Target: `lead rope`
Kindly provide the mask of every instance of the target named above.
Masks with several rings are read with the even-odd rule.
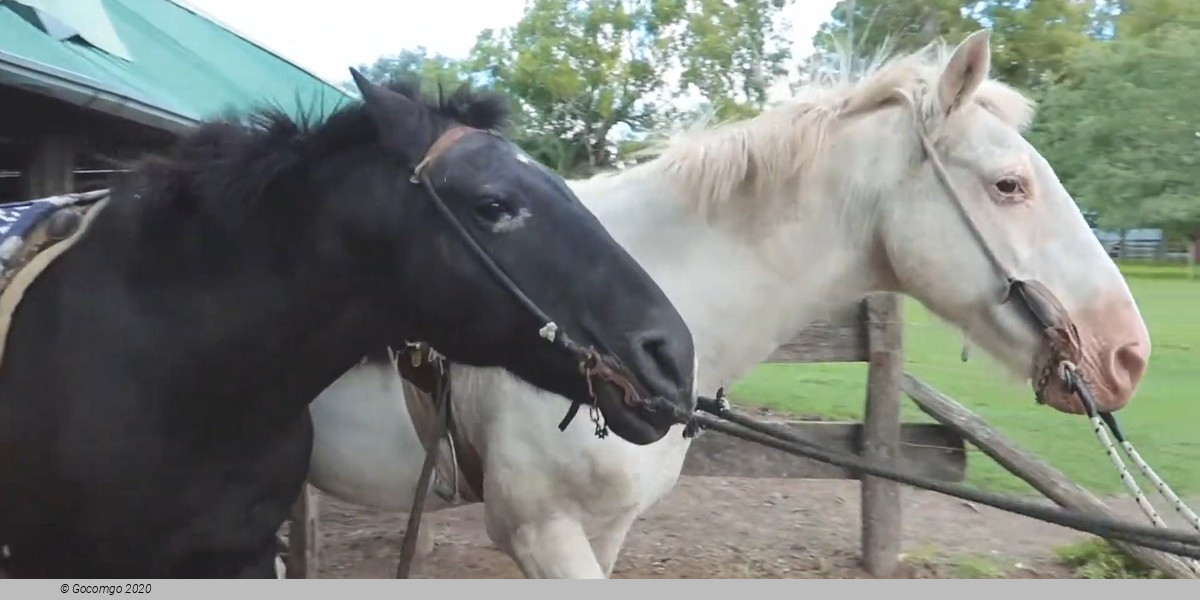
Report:
[[[1110,429],[1125,453],[1133,460],[1140,470],[1156,487],[1162,496],[1172,503],[1177,513],[1183,517],[1193,529],[1200,533],[1200,519],[1175,493],[1140,456],[1130,442],[1125,439],[1115,418],[1111,413],[1099,413],[1088,389],[1083,383],[1076,366],[1065,360],[1061,367],[1061,373],[1078,395],[1092,425],[1093,431],[1119,475],[1120,480],[1134,498],[1135,502],[1155,527],[1169,528],[1137,484],[1124,462],[1120,457],[1113,442],[1106,431],[1106,426]],[[1184,561],[1192,572],[1200,575],[1200,561],[1187,557]]]

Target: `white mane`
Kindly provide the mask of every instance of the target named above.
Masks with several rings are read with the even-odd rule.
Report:
[[[817,80],[800,88],[793,98],[750,119],[709,127],[704,124],[669,139],[656,158],[628,170],[650,177],[667,176],[681,191],[680,197],[695,212],[712,222],[737,216],[770,222],[785,217],[788,207],[800,199],[778,191],[804,189],[797,185],[827,143],[833,126],[842,119],[869,113],[895,102],[897,93],[906,95],[928,120],[938,114],[936,84],[954,49],[939,41],[915,52],[892,59],[871,61],[860,73],[854,73],[846,60],[840,61],[840,67],[822,73]],[[1033,117],[1033,101],[1002,82],[988,79],[979,87],[973,102],[1014,127],[1024,131]],[[763,203],[775,202],[777,206],[738,206],[737,199],[756,199]],[[614,174],[602,174],[587,180],[587,185],[603,184]]]

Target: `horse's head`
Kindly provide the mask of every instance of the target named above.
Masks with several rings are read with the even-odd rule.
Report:
[[[970,339],[1014,370],[1039,382],[1051,366],[1042,329],[1018,296],[1008,297],[1005,276],[1039,283],[1058,301],[1078,330],[1076,361],[1093,387],[1101,410],[1117,410],[1130,401],[1145,371],[1150,354],[1149,334],[1123,277],[1100,244],[1049,163],[1021,134],[1033,114],[1030,102],[1017,91],[988,78],[990,55],[987,32],[976,32],[946,57],[926,50],[891,63],[859,83],[830,130],[830,161],[842,169],[842,187],[874,206],[880,241],[877,258],[892,288],[914,296],[940,316],[964,329]],[[1046,403],[1065,412],[1081,412],[1082,406],[1060,385],[1039,388]]]
[[[672,425],[687,420],[695,406],[695,354],[689,329],[659,287],[613,239],[560,178],[493,130],[505,120],[507,101],[504,97],[474,96],[465,89],[436,101],[422,101],[413,90],[384,88],[353,73],[364,100],[361,111],[380,143],[356,165],[339,193],[355,202],[350,218],[352,242],[366,256],[379,257],[386,270],[370,270],[392,311],[400,314],[405,338],[424,341],[452,360],[470,365],[503,367],[532,384],[574,400],[597,404],[613,433],[640,445],[660,439]],[[594,375],[584,378],[579,354],[554,341],[564,334],[580,346],[594,348],[602,360]]]

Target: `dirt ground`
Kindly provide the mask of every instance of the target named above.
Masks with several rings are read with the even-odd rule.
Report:
[[[848,578],[868,577],[858,566],[860,525],[858,482],[841,480],[701,477],[684,476],[668,497],[633,526],[613,574],[614,578]],[[1086,539],[1082,533],[929,492],[904,488],[904,537],[906,558],[899,577],[1001,577],[1018,578],[1073,577],[1070,570],[1056,562],[1053,548]],[[382,513],[321,496],[321,578],[393,578],[407,515]],[[482,504],[427,514],[423,525],[436,531],[436,546],[431,556],[414,571],[415,578],[509,578],[522,577],[513,561],[493,547],[484,530]],[[1127,497],[1112,500],[1129,518],[1141,517]]]

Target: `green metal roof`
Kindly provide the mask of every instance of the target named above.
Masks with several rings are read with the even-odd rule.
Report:
[[[0,85],[16,86],[170,131],[183,131],[202,119],[211,118],[229,110],[245,110],[271,101],[293,114],[302,108],[324,114],[351,97],[346,92],[178,2],[167,0],[0,0]],[[111,27],[97,24],[96,15],[106,14]]]

